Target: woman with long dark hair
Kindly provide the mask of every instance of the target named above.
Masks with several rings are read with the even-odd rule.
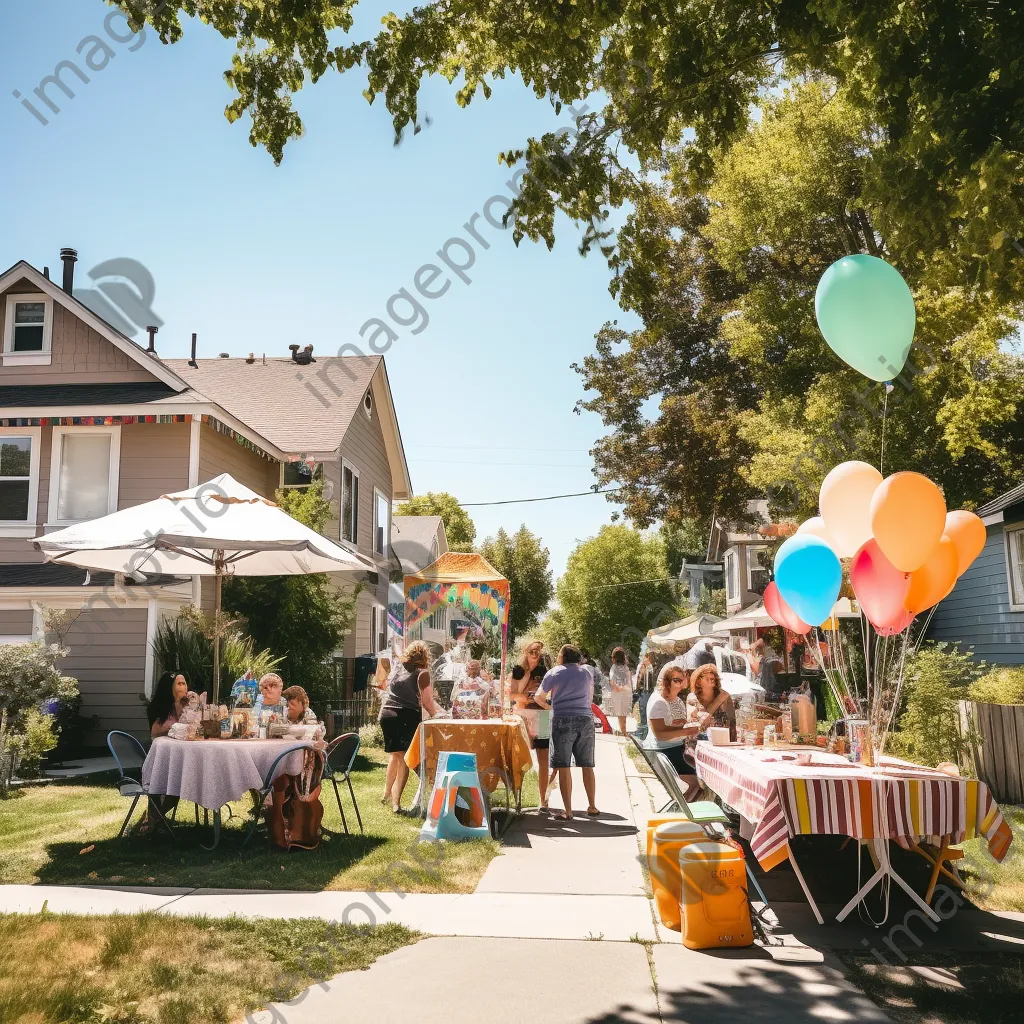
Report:
[[[157,683],[152,697],[147,707],[147,715],[152,738],[164,736],[170,731],[171,726],[177,723],[187,703],[188,686],[183,674],[179,673],[164,672]]]

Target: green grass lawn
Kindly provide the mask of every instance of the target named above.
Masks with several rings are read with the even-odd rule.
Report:
[[[0,939],[5,953],[0,959],[0,1021],[10,1024],[227,1024],[270,1002],[290,999],[306,988],[345,971],[366,969],[379,957],[416,940],[418,935],[399,925],[347,926],[317,920],[209,919],[142,914],[99,917],[46,914],[0,916]]]
[[[331,832],[315,851],[278,851],[258,831],[246,849],[241,848],[250,800],[234,804],[235,819],[225,821],[220,847],[210,852],[200,847],[211,842],[211,828],[194,825],[193,805],[182,802],[178,809],[178,842],[163,835],[115,838],[130,802],[119,795],[110,776],[94,776],[81,782],[23,789],[0,801],[0,883],[97,884],[312,890],[389,890],[397,885],[407,892],[471,892],[500,846],[490,839],[418,847],[419,819],[394,814],[380,804],[386,755],[378,748],[362,748],[352,779],[365,826],[365,835],[359,834],[345,785],[340,790],[352,835],[344,836],[332,786],[323,787],[324,828]],[[404,800],[410,802],[416,787],[411,779]]]

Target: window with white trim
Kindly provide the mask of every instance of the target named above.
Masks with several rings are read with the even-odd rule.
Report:
[[[387,609],[375,603],[371,607],[371,623],[370,628],[371,638],[370,653],[374,654],[387,650]]]
[[[373,552],[380,557],[386,557],[388,552],[388,541],[390,526],[390,502],[382,492],[374,488]]]
[[[119,474],[120,427],[70,427],[53,429],[48,522],[55,525],[94,519],[116,511]]]
[[[358,544],[359,471],[349,463],[343,460],[342,467],[341,529],[341,539],[354,545]]]
[[[3,357],[5,364],[48,365],[51,361],[52,301],[46,294],[18,293],[7,295],[4,322]]]
[[[739,564],[738,553],[736,549],[730,549],[725,553],[724,560],[726,591],[727,602],[740,600],[739,573]]]
[[[0,428],[0,536],[32,536],[36,533],[40,445],[40,428],[15,428]]]
[[[297,489],[302,490],[308,488],[312,483],[323,480],[323,463],[316,464],[311,467],[307,461],[281,463],[281,487],[287,489]]]
[[[1011,610],[1018,611],[1024,610],[1024,526],[1013,529],[1005,529],[1004,537],[1006,546],[1009,593]]]
[[[763,553],[767,554],[768,550],[767,546],[748,546],[747,551],[747,586],[750,591],[756,593],[763,593],[769,582],[769,573],[767,567],[762,565],[759,556]]]

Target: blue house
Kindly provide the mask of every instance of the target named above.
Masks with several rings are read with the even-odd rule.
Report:
[[[1024,665],[1024,483],[976,510],[987,527],[987,541],[980,555],[958,581],[951,594],[938,605],[928,631],[928,639],[954,642],[973,647],[975,658],[997,665]]]

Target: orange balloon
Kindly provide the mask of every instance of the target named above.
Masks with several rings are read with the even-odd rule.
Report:
[[[956,547],[958,556],[957,578],[963,573],[982,551],[987,539],[986,527],[980,518],[972,512],[964,510],[958,510],[947,513],[945,531]]]
[[[958,556],[957,547],[950,537],[944,534],[936,547],[922,566],[910,575],[910,588],[904,602],[906,609],[916,615],[938,603],[949,593],[957,579]]]
[[[939,543],[944,533],[946,517],[946,503],[937,485],[921,474],[913,472],[899,472],[885,479],[873,494],[870,505],[870,524],[873,535],[883,553],[896,568],[905,572],[913,572],[922,566]]]

